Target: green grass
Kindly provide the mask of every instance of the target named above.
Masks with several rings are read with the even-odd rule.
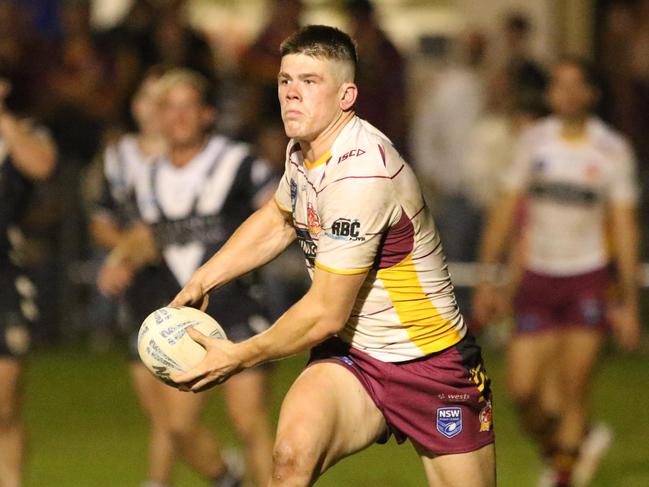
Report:
[[[146,423],[137,406],[129,381],[126,362],[121,350],[102,355],[94,355],[77,347],[67,347],[35,352],[28,363],[25,381],[25,406],[29,432],[29,456],[26,487],[107,487],[138,486],[145,474]],[[594,487],[616,486],[633,487],[649,486],[649,389],[645,386],[649,363],[646,356],[606,355],[602,361],[594,392],[595,416],[610,423],[615,430],[616,440],[600,471]],[[392,442],[383,446],[377,445],[336,465],[317,485],[324,487],[404,487],[425,485],[423,474],[413,449],[407,444],[399,446]],[[512,410],[503,393],[503,363],[499,353],[488,353],[487,365],[494,382],[499,486],[504,487],[534,487],[539,466],[533,447],[519,432]],[[301,370],[304,358],[296,358],[279,363],[273,374],[273,405],[275,417],[281,400],[292,380]],[[206,419],[226,445],[237,445],[225,418],[219,394],[215,393],[206,415]],[[205,482],[180,465],[176,470],[176,486],[204,486]]]

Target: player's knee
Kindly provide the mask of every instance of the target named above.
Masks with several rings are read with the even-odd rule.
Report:
[[[166,429],[167,433],[175,443],[183,444],[188,441],[191,442],[195,435],[196,429],[196,425],[191,422],[184,420],[181,418],[171,418],[167,424],[163,426],[159,425],[164,429]]]
[[[318,455],[313,446],[309,441],[296,435],[278,437],[273,450],[273,479],[286,482],[290,479],[309,479],[313,476],[318,460]]]
[[[235,430],[242,441],[246,444],[252,443],[263,434],[265,429],[267,429],[265,419],[262,414],[257,413],[245,415],[241,414],[236,414],[231,417],[232,423]]]
[[[511,402],[515,404],[518,409],[526,409],[536,403],[536,397],[538,393],[535,389],[513,381],[509,381],[507,390],[507,394]]]

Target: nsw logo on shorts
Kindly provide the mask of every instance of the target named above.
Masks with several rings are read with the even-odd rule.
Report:
[[[460,407],[446,407],[444,408],[437,408],[437,414],[436,427],[439,432],[447,438],[452,438],[458,435],[462,430],[462,411]]]

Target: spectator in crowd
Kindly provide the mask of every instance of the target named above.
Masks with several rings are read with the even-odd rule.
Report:
[[[547,76],[544,68],[536,61],[531,53],[530,44],[530,38],[533,31],[533,25],[528,17],[520,13],[510,13],[505,18],[503,24],[503,31],[505,42],[505,57],[503,69],[509,79],[509,87],[516,96],[527,93],[542,94],[547,83]]]
[[[304,9],[302,0],[270,0],[269,21],[241,58],[241,79],[247,85],[244,100],[242,128],[245,136],[250,137],[263,125],[275,123],[279,117],[279,104],[277,100],[277,70],[281,57],[277,47],[283,39],[299,28],[300,24],[300,18]]]
[[[401,152],[407,150],[405,137],[407,132],[405,63],[402,55],[380,26],[373,3],[369,0],[345,0],[344,4],[351,24],[351,35],[357,43],[359,54],[358,76],[356,80],[360,94],[356,103],[356,110],[359,116],[378,126],[393,142]]]
[[[212,83],[216,82],[217,78],[216,74],[214,54],[209,44],[202,35],[190,27],[186,20],[186,0],[173,0],[159,11],[153,35],[154,47],[154,54],[153,63],[162,65],[168,68],[189,68],[202,74]]]
[[[486,44],[483,35],[471,31],[461,38],[459,47],[455,53],[455,58],[440,74],[434,85],[421,101],[413,123],[411,147],[416,168],[441,235],[446,255],[450,261],[472,261],[476,255],[478,232],[481,224],[482,212],[470,191],[475,187],[468,184],[467,153],[469,138],[485,107],[485,84],[482,68]],[[460,288],[457,294],[461,310],[467,310],[468,298]]]

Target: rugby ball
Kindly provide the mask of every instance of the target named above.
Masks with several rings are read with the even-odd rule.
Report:
[[[186,328],[193,327],[205,335],[223,340],[227,336],[217,321],[205,313],[197,309],[189,307],[163,307],[153,312],[143,321],[138,334],[137,347],[140,358],[144,365],[158,378],[170,386],[179,386],[170,379],[170,374],[186,372],[200,363],[206,353],[203,347],[191,339],[186,332]]]

